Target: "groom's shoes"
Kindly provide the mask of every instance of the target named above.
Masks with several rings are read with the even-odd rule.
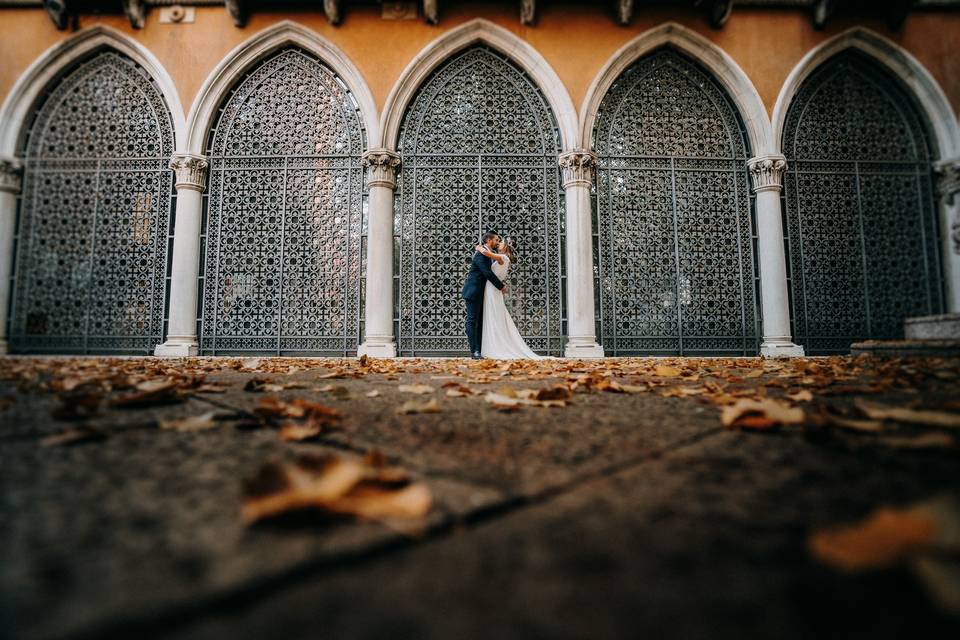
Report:
[[[480,352],[475,352],[471,355],[472,359],[477,360],[481,359],[481,355]]]

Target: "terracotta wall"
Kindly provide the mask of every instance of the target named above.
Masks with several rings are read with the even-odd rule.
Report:
[[[224,9],[216,7],[197,8],[195,24],[160,24],[156,8],[149,15],[144,30],[133,30],[124,16],[81,16],[79,27],[102,23],[127,33],[151,50],[167,69],[176,84],[186,112],[205,78],[226,53],[257,31],[286,18],[312,28],[339,46],[364,74],[380,109],[404,67],[425,45],[449,29],[479,15],[497,23],[530,42],[557,71],[578,109],[593,78],[613,53],[630,38],[665,21],[674,20],[697,31],[720,46],[739,63],[756,87],[771,112],[781,86],[794,65],[817,43],[854,25],[837,19],[823,32],[814,31],[806,11],[737,9],[723,30],[712,30],[697,12],[641,10],[631,26],[616,26],[605,4],[543,7],[535,27],[524,27],[519,23],[516,4],[472,4],[444,7],[440,26],[429,26],[421,19],[405,21],[381,20],[379,7],[349,7],[342,25],[331,26],[321,12],[255,12],[246,28],[236,29]],[[860,22],[906,48],[928,69],[943,88],[956,109],[960,109],[960,57],[955,46],[960,39],[960,12],[920,12],[911,14],[901,32],[890,32],[881,22]],[[22,71],[49,47],[69,36],[69,32],[58,32],[42,9],[0,9],[0,97],[5,97]]]

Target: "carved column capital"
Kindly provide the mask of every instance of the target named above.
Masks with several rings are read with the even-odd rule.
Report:
[[[380,186],[394,189],[396,185],[396,173],[401,163],[401,156],[395,152],[385,149],[373,149],[366,152],[362,158],[362,163],[366,170],[367,182],[368,187]]]
[[[787,163],[785,157],[781,155],[768,155],[750,159],[747,164],[751,175],[754,192],[773,190],[778,191],[782,190],[783,178],[787,168]]]
[[[937,180],[937,191],[948,207],[953,207],[957,201],[957,195],[960,191],[960,157],[934,163],[934,170]],[[951,225],[950,235],[954,253],[960,255],[960,210],[956,210]]]
[[[205,157],[191,154],[175,154],[172,158],[169,165],[171,169],[175,172],[176,178],[175,184],[178,189],[190,189],[198,191],[204,191],[209,163]]]
[[[934,164],[934,171],[937,178],[937,189],[940,196],[944,198],[949,205],[954,204],[955,198],[960,191],[960,157],[938,162]]]
[[[559,163],[562,173],[564,187],[581,186],[590,187],[593,179],[593,172],[597,162],[596,154],[583,148],[563,153],[559,157]]]
[[[19,160],[12,158],[0,158],[0,191],[8,192],[16,194],[20,192],[22,184],[22,165]]]

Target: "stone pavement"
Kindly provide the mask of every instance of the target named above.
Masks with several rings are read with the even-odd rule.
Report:
[[[808,543],[812,533],[863,520],[880,506],[902,506],[960,490],[958,429],[925,424],[959,412],[960,360],[896,361],[842,358],[768,362],[758,360],[638,359],[506,365],[453,360],[187,359],[0,359],[0,636],[20,638],[168,637],[173,638],[597,638],[890,637],[958,637],[960,622],[906,556],[883,566],[850,573],[812,555]],[[306,513],[246,525],[241,516],[245,483],[266,462],[325,452],[352,459],[374,451],[408,470],[433,496],[433,508],[414,528]],[[337,409],[344,417],[308,442],[282,441],[274,415],[264,417],[264,397],[284,402],[303,397]],[[720,411],[743,398],[803,408],[803,420],[778,425],[772,409],[725,429]],[[111,407],[108,403],[156,380],[170,381],[176,393],[147,396],[138,408]],[[938,417],[892,414],[888,421],[863,414],[862,399],[885,406],[939,411]],[[192,431],[160,428],[162,422],[201,414],[218,409],[216,424]],[[524,389],[552,389],[559,385],[571,393],[553,407],[523,403]],[[94,437],[59,445],[44,438],[81,426],[95,428]],[[438,403],[435,413],[398,414],[405,401]],[[80,407],[91,396],[101,403],[91,416]]]

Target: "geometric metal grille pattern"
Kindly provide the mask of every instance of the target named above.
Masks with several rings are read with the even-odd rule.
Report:
[[[810,353],[848,352],[851,343],[863,339],[902,339],[904,318],[940,312],[943,307],[937,216],[933,200],[931,154],[925,126],[915,106],[900,87],[863,55],[847,53],[828,61],[802,85],[790,108],[785,126],[784,151],[789,163],[785,191],[795,339]]]
[[[460,355],[468,352],[464,329],[464,306],[460,292],[478,236],[488,228],[513,237],[517,258],[508,275],[510,289],[506,302],[519,331],[531,348],[538,353],[559,355],[563,349],[562,270],[561,239],[563,235],[558,130],[547,102],[530,77],[499,53],[479,45],[455,56],[426,80],[406,113],[401,130],[399,150],[403,157],[397,202],[397,228],[399,255],[398,338],[401,355]]]
[[[759,314],[757,306],[755,252],[746,161],[750,155],[741,120],[724,92],[708,74],[682,55],[666,48],[644,58],[630,66],[613,84],[601,103],[593,134],[598,161],[596,195],[597,252],[600,335],[607,355],[657,354],[756,354],[759,343]]]
[[[24,140],[25,171],[18,226],[17,255],[11,322],[11,350],[19,352],[96,353],[146,353],[162,342],[168,234],[173,195],[172,176],[168,166],[174,142],[171,116],[161,94],[149,75],[133,61],[113,51],[101,51],[67,73],[46,95]]]
[[[210,185],[207,206],[202,292],[201,349],[203,353],[354,354],[359,342],[361,247],[364,219],[364,184],[361,160],[366,141],[358,104],[345,85],[326,65],[300,49],[288,48],[262,61],[236,85],[224,104],[210,139]]]

